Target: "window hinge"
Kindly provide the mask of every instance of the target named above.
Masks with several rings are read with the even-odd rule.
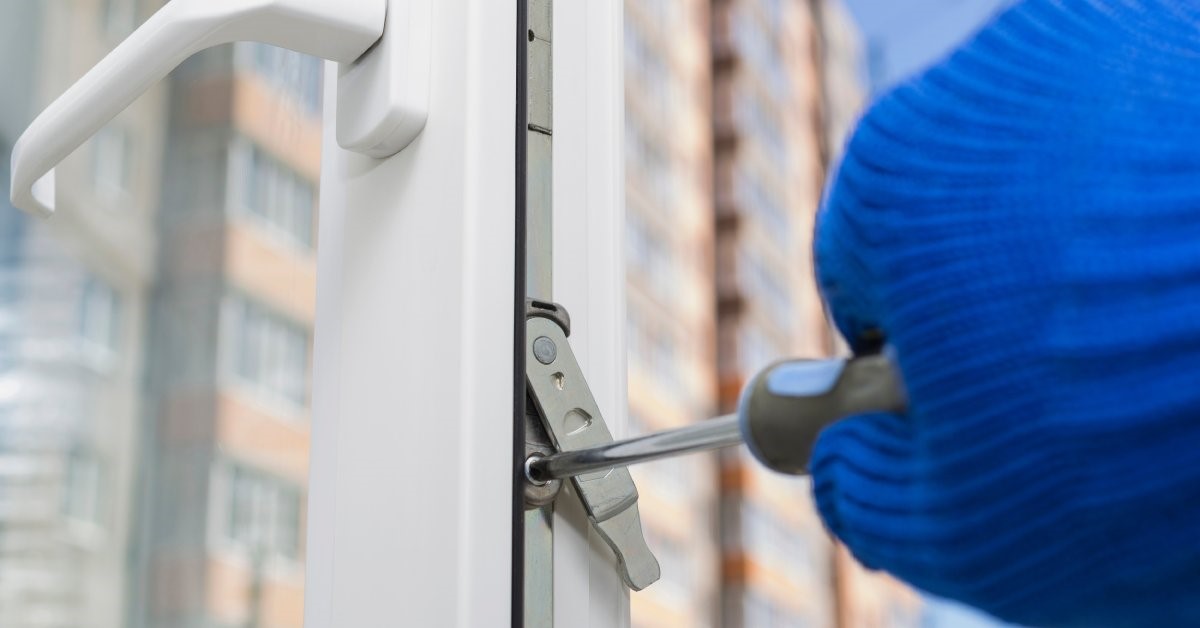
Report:
[[[528,300],[526,311],[526,368],[528,394],[553,449],[559,453],[586,449],[613,442],[612,433],[607,426],[567,339],[570,326],[568,314],[561,305]],[[631,589],[640,590],[660,579],[660,567],[644,538],[637,504],[638,493],[628,469],[614,468],[573,476],[571,480],[592,525],[616,555],[620,577]],[[537,507],[553,499],[561,487],[561,480],[552,480],[543,484],[530,481],[526,493],[527,505]],[[530,460],[550,452],[534,450],[526,452]]]

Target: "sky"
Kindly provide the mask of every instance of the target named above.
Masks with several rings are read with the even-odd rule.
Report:
[[[871,91],[877,94],[941,59],[980,28],[1011,0],[843,0],[863,31]],[[925,628],[993,628],[1003,625],[960,605],[928,598],[924,622]]]
[[[901,80],[937,61],[981,27],[986,21],[1011,0],[843,0],[863,31],[869,76],[873,93],[878,93]]]

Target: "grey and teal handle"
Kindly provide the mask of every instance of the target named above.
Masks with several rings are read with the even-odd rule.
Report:
[[[806,474],[813,445],[820,431],[831,423],[848,416],[872,412],[904,412],[906,399],[900,375],[889,352],[845,359],[790,360],[777,363],[761,371],[748,382],[742,393],[737,413],[742,439],[759,462],[774,470],[790,474]]]

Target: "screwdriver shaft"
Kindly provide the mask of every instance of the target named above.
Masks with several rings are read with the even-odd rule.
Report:
[[[688,426],[614,442],[592,448],[562,452],[544,456],[530,458],[526,464],[526,473],[529,479],[536,483],[646,462],[667,457],[737,445],[743,443],[737,415],[729,414]]]

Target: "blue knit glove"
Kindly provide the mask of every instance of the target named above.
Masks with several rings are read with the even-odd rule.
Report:
[[[817,505],[827,525],[866,566],[886,570],[928,592],[966,602],[1012,622],[1065,626],[1200,626],[1200,1],[1196,0],[1028,0],[1005,13],[949,59],[878,101],[860,122],[818,222],[815,254],[821,286],[839,327],[853,345],[881,331],[895,350],[911,402],[908,414],[854,416],[824,431],[816,446],[811,468]]]

